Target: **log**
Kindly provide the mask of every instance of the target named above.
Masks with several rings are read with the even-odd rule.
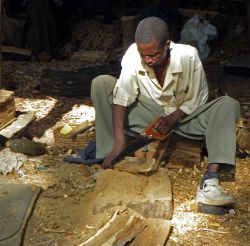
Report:
[[[98,178],[97,181],[94,192],[92,195],[93,199],[93,214],[98,214],[117,206],[125,206],[134,210],[146,218],[172,219],[173,211],[172,189],[169,178],[166,172],[160,170],[147,176],[131,174],[126,172],[122,172],[115,170],[109,170],[109,169],[102,172]]]
[[[49,69],[45,69],[42,73],[40,80],[40,87],[42,92],[48,95],[69,97],[82,98],[86,96],[90,96],[90,91],[92,79],[99,75],[104,74],[114,75],[112,76],[118,77],[121,69],[119,63],[115,63],[111,64],[103,65],[98,65],[91,67],[87,67],[80,70],[74,71],[56,71]]]

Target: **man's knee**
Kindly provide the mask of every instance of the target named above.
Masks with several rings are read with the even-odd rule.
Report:
[[[96,77],[92,80],[91,87],[92,89],[96,89],[103,88],[103,87],[108,85],[110,84],[114,85],[116,83],[117,79],[114,77],[110,75],[100,75]]]
[[[224,96],[222,99],[222,103],[229,109],[231,108],[232,109],[240,110],[240,103],[235,99],[229,96]]]
[[[96,77],[92,80],[91,87],[91,97],[92,99],[98,97],[98,94],[99,96],[101,92],[102,93],[107,90],[112,91],[114,87],[117,80],[116,78],[110,75],[100,75]]]
[[[235,112],[234,113],[236,120],[240,117],[240,111],[241,111],[240,107],[240,103],[235,99],[229,96],[224,96],[221,100],[221,102],[220,102],[223,107],[223,111],[226,112],[231,113]]]

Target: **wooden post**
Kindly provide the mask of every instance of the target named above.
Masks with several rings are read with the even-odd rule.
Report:
[[[2,0],[0,0],[0,90],[2,87]]]

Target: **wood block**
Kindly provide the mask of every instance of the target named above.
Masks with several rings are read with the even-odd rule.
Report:
[[[16,112],[15,111],[15,107],[14,92],[6,90],[0,90],[0,130],[2,129],[11,123],[15,120],[15,116]]]
[[[201,145],[200,141],[188,139],[177,135],[174,135],[170,140],[166,153],[164,160],[167,164],[166,167],[170,167],[171,169],[171,165],[177,165],[189,167],[198,166],[200,166],[201,156]]]
[[[178,135],[174,134],[169,140],[165,141],[156,141],[148,145],[148,150],[147,152],[143,152],[142,149],[136,152],[136,157],[142,157],[144,153],[145,153],[146,158],[155,158],[161,167],[161,163],[165,163],[166,167],[171,168],[176,168],[191,167],[191,168],[195,165],[200,167],[201,157],[201,145],[200,141],[193,140],[178,136]]]
[[[173,214],[173,210],[172,189],[169,177],[164,170],[160,170],[148,176],[131,174],[130,173],[107,169],[101,173],[97,180],[94,192],[94,197],[93,214],[101,213],[108,209],[118,206],[125,206],[130,208],[147,218],[171,219]]]

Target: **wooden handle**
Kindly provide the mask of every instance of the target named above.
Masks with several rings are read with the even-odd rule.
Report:
[[[163,135],[158,132],[157,131],[154,127],[156,123],[160,120],[161,117],[160,116],[158,117],[143,131],[142,135],[146,135],[151,138],[153,138],[163,141],[161,140],[165,140],[173,131],[168,132],[168,133]]]

